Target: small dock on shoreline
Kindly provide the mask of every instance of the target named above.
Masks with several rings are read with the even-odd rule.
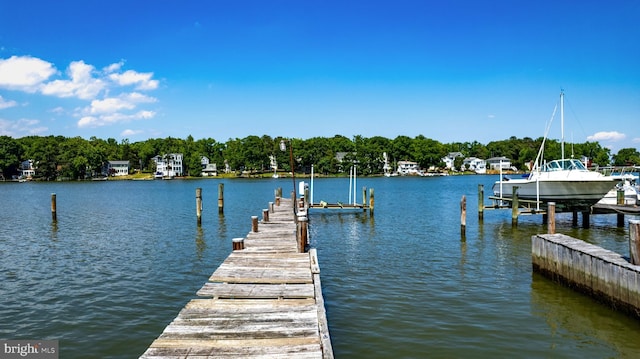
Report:
[[[252,217],[252,229],[245,238],[233,239],[233,251],[211,276],[208,281],[197,293],[200,298],[191,300],[142,355],[141,358],[191,358],[210,357],[265,358],[269,357],[324,358],[334,358],[332,350],[320,280],[320,272],[315,248],[305,252],[306,226],[307,219],[293,212],[292,199],[276,198],[276,205],[269,203],[270,208],[263,211],[263,219],[259,223],[256,216]]]

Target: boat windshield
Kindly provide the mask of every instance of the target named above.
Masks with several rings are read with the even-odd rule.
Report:
[[[544,166],[544,171],[552,171],[573,170],[586,170],[586,169],[581,161],[574,159],[566,159],[564,160],[555,160],[548,163]]]

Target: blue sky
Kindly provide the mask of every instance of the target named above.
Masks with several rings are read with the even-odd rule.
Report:
[[[597,141],[616,152],[621,148],[640,146],[640,1],[590,1],[449,0],[339,1],[216,0],[180,1],[29,1],[0,0],[0,136],[54,135],[125,139],[134,142],[152,138],[176,137],[213,138],[222,142],[255,134],[301,138],[363,135],[367,137],[425,136],[444,143],[474,141],[485,143],[504,139],[542,136],[563,88],[565,92],[565,140],[574,142]],[[560,139],[560,121],[556,116],[549,137]]]

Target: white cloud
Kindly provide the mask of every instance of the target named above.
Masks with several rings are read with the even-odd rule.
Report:
[[[141,93],[136,91],[151,90],[158,89],[159,81],[153,79],[153,72],[144,73],[131,70],[122,72],[122,67],[126,64],[124,60],[109,65],[99,70],[81,60],[71,62],[64,74],[60,74],[52,64],[43,60],[27,56],[14,56],[8,59],[0,59],[0,88],[35,93],[62,98],[72,98],[87,101],[85,105],[81,105],[75,112],[74,117],[78,118],[77,126],[82,128],[89,127],[97,127],[137,120],[149,119],[155,117],[156,112],[140,107],[157,102],[156,98]],[[17,102],[4,99],[0,95],[0,109],[17,106]],[[58,114],[67,113],[63,107],[58,106],[49,111]],[[130,91],[132,86],[136,92],[122,92],[125,87]],[[50,79],[55,74],[56,78]],[[5,122],[4,127],[9,126]]]
[[[141,120],[150,119],[155,117],[156,113],[152,111],[143,110],[133,114],[125,114],[117,112],[108,114],[104,114],[96,116],[85,116],[80,119],[76,125],[80,128],[92,128],[115,124],[118,123],[124,123],[136,120]]]
[[[133,136],[144,132],[141,130],[137,130],[127,129],[123,131],[122,130],[121,135],[120,133],[121,137],[124,137]]]
[[[67,70],[67,74],[71,80],[57,80],[47,83],[42,86],[41,92],[46,95],[51,95],[59,97],[76,97],[81,99],[88,100],[95,98],[102,91],[106,89],[106,83],[101,79],[92,77],[96,69],[92,66],[86,64],[82,61],[73,61]]]
[[[598,132],[593,135],[587,137],[588,142],[589,141],[616,141],[623,140],[626,136],[623,134],[616,131],[612,131],[608,132],[604,131],[602,132]]]
[[[152,80],[153,73],[140,73],[132,70],[128,70],[123,73],[116,73],[109,75],[109,78],[118,84],[124,86],[135,85],[135,88],[139,90],[152,90],[157,88],[159,84],[158,80]]]
[[[83,113],[92,115],[113,113],[124,110],[134,110],[138,104],[147,103],[152,103],[158,101],[155,98],[134,92],[135,93],[126,93],[116,97],[112,97],[101,100],[93,100],[90,106],[84,109]]]
[[[0,110],[12,107],[17,106],[17,104],[15,101],[11,100],[5,100],[0,94]]]
[[[635,143],[640,143],[640,137],[632,139],[632,142]]]
[[[39,120],[27,119],[20,119],[16,121],[12,121],[0,118],[0,135],[2,135],[19,138],[25,136],[42,134],[48,131],[48,127],[40,126]]]
[[[52,64],[37,58],[26,56],[13,56],[8,59],[0,59],[0,88],[6,88],[12,90],[18,90],[33,93],[39,89],[41,84],[57,72]]]

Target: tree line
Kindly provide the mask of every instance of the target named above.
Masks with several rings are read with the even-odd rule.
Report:
[[[302,139],[251,135],[220,142],[210,138],[196,140],[190,135],[185,139],[169,137],[152,139],[131,143],[126,139],[119,142],[112,138],[108,139],[54,136],[30,136],[18,138],[0,135],[0,170],[6,179],[17,174],[21,161],[32,160],[36,169],[36,177],[46,180],[53,180],[62,178],[81,179],[99,174],[107,161],[118,160],[128,160],[133,171],[155,172],[153,157],[170,153],[183,153],[185,174],[191,176],[201,176],[201,157],[205,156],[220,169],[227,164],[234,171],[264,172],[272,170],[270,156],[274,156],[280,170],[291,172],[289,146],[292,146],[294,170],[298,173],[309,173],[312,164],[316,173],[329,175],[345,172],[344,163],[357,163],[359,175],[377,175],[383,172],[383,153],[386,153],[391,165],[400,160],[416,161],[421,168],[441,168],[445,166],[441,159],[451,152],[461,152],[464,156],[485,159],[502,156],[509,158],[514,166],[522,170],[528,162],[535,160],[543,138],[511,138],[484,144],[477,142],[458,142],[445,144],[421,135],[415,137],[399,136],[393,139],[377,136],[368,138],[358,135],[350,138],[340,135]],[[625,148],[612,156],[608,148],[604,148],[597,142],[565,144],[566,155],[578,158],[585,155],[600,166],[615,165],[640,165],[640,153],[634,148]],[[544,157],[548,160],[561,157],[561,146],[558,140],[546,139]],[[341,163],[336,156],[338,152],[346,153]],[[281,142],[285,143],[287,150],[281,151]],[[457,169],[462,159],[457,159]]]

